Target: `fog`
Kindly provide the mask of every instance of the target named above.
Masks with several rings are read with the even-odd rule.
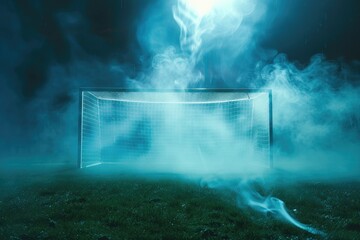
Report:
[[[352,83],[349,79],[357,79],[356,75],[348,66],[344,66],[338,63],[326,61],[323,55],[315,55],[306,67],[301,69],[288,62],[284,55],[279,55],[272,64],[265,67],[260,75],[268,80],[268,84],[274,91],[274,127],[276,131],[276,138],[285,144],[276,144],[280,164],[285,166],[303,171],[310,171],[309,173],[325,174],[329,177],[336,177],[336,172],[356,175],[359,170],[359,153],[357,149],[359,137],[359,114],[355,112],[359,107],[359,86]]]

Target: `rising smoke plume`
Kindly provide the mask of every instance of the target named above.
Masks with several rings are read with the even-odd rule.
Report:
[[[276,136],[285,139],[282,145],[274,145],[278,151],[279,164],[288,167],[294,165],[297,170],[302,168],[308,172],[321,174],[330,162],[332,169],[326,169],[326,174],[338,174],[344,170],[337,167],[346,166],[346,173],[356,175],[360,166],[358,161],[359,153],[356,146],[359,142],[359,115],[353,109],[360,109],[359,87],[343,81],[344,77],[356,78],[357,75],[335,62],[328,62],[323,55],[315,55],[311,60],[308,66],[298,67],[287,59],[285,55],[263,50],[257,45],[256,30],[266,13],[264,5],[261,1],[228,1],[222,2],[212,1],[207,5],[201,2],[193,2],[181,0],[173,7],[173,16],[180,29],[180,48],[177,53],[175,48],[170,48],[154,57],[156,75],[150,75],[156,86],[190,87],[194,84],[190,81],[207,85],[203,82],[209,81],[205,73],[201,71],[201,65],[210,53],[221,59],[220,78],[228,77],[222,72],[231,71],[240,57],[252,55],[256,52],[264,53],[269,52],[260,58],[255,69],[254,86],[267,87],[274,90],[274,104],[275,108],[274,117]],[[239,203],[246,204],[259,211],[272,213],[300,228],[314,234],[325,234],[320,231],[301,223],[292,217],[287,211],[282,200],[270,196],[266,197],[262,196],[251,188],[249,184],[242,182],[235,188],[231,188],[239,195]],[[165,76],[175,76],[174,82],[162,83],[157,79],[169,79]],[[234,81],[241,85],[241,73]],[[217,182],[216,187],[224,187],[224,183]],[[280,160],[287,159],[288,164]],[[346,152],[351,152],[350,157]]]

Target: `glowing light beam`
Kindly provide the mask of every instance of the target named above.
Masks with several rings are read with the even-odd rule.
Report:
[[[183,0],[183,2],[187,7],[189,9],[195,14],[200,17],[202,17],[208,14],[213,10],[215,6],[219,1],[220,0]]]

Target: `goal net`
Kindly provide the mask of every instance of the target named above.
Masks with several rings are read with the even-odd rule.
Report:
[[[205,89],[191,89],[179,91],[165,91],[145,90],[141,91],[118,89],[81,89],[80,94],[79,147],[79,167],[86,167],[101,164],[121,164],[128,167],[161,168],[166,171],[186,170],[213,171],[242,170],[250,165],[256,165],[271,166],[272,117],[271,110],[271,90],[222,89],[218,90]]]

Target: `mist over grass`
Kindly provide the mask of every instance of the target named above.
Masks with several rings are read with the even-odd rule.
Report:
[[[359,197],[359,183],[354,181],[334,182],[294,181],[289,174],[274,176],[263,179],[267,184],[256,181],[251,182],[251,188],[262,195],[270,192],[285,201],[290,213],[303,222],[308,223],[327,232],[326,237],[311,234],[286,223],[280,218],[270,213],[264,215],[255,211],[238,199],[238,195],[228,189],[239,181],[235,178],[227,180],[228,188],[218,188],[211,184],[207,185],[204,179],[197,177],[185,179],[181,176],[170,174],[139,174],[103,167],[82,170],[70,169],[59,170],[42,166],[41,169],[13,169],[9,171],[0,171],[0,207],[0,237],[7,239],[13,238],[48,239],[106,239],[120,238],[137,239],[215,239],[219,238],[232,239],[292,238],[331,239],[356,239],[359,233],[358,215]],[[210,183],[220,182],[207,180]]]

